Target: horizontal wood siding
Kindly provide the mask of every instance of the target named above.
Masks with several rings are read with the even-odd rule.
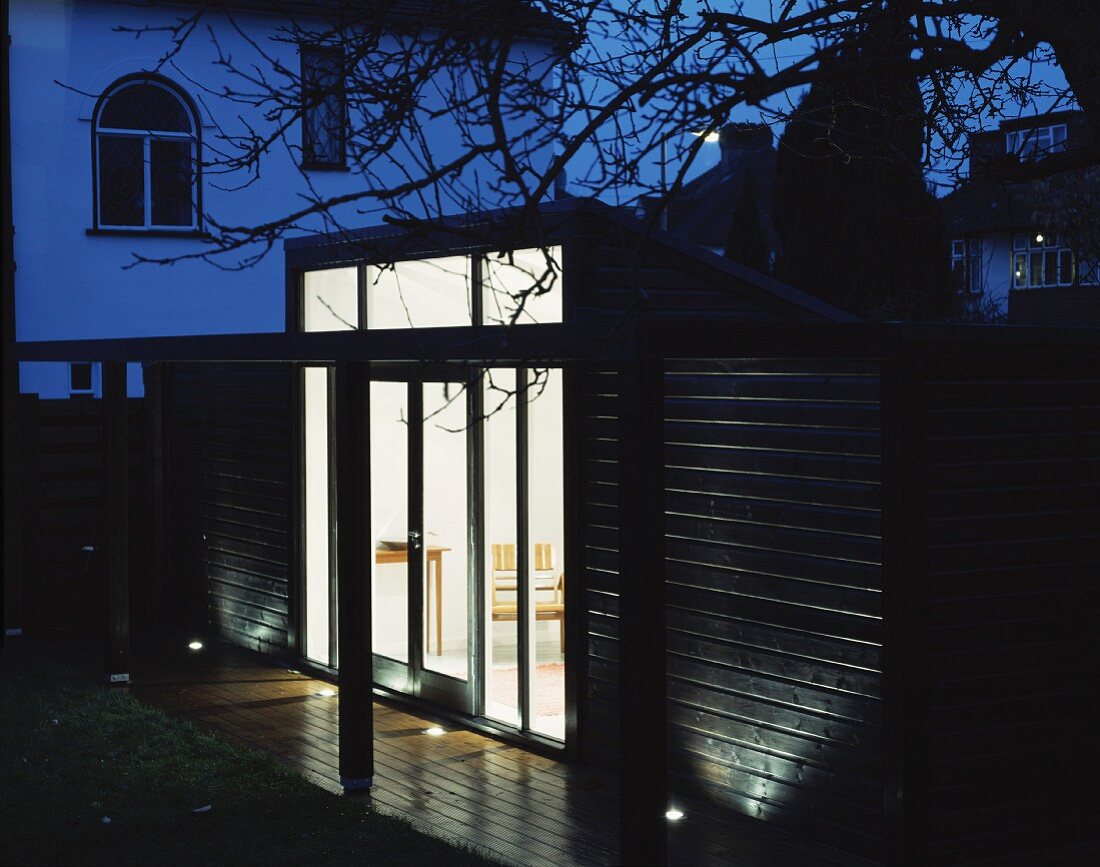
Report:
[[[733,360],[672,362],[666,373],[666,476],[667,676],[671,797],[695,798],[838,845],[855,856],[875,856],[881,847],[882,795],[880,420],[877,365],[859,360]]]
[[[1100,639],[1097,614],[1100,585],[1100,373],[1094,363],[1034,361],[1007,371],[1005,364],[967,362],[965,366],[936,363],[927,370],[929,561],[927,609],[928,706],[927,710],[928,806],[933,855],[940,861],[962,860],[972,853],[1014,853],[1030,847],[1063,844],[1093,826],[1094,784],[1100,768],[1095,717]]]
[[[165,411],[168,420],[169,510],[172,579],[178,608],[190,622],[240,646],[269,653],[285,654],[288,643],[288,592],[291,504],[291,460],[290,373],[288,365],[170,365]]]
[[[584,512],[584,577],[587,650],[585,682],[581,690],[581,757],[606,768],[617,764],[619,721],[619,558],[618,476],[619,442],[618,375],[612,371],[596,372],[584,375],[584,480],[581,493]]]
[[[28,574],[34,576],[27,587],[28,625],[98,629],[101,604],[97,581],[101,575],[106,542],[106,492],[103,400],[84,398],[45,400],[23,395],[19,404],[29,438],[25,457],[27,485],[24,500]],[[127,402],[132,609],[142,611],[149,596],[144,581],[144,469],[143,400],[130,398]],[[86,545],[97,549],[91,556],[82,550]]]

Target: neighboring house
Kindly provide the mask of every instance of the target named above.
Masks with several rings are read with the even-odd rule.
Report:
[[[9,7],[12,205],[14,233],[16,337],[23,340],[280,331],[285,327],[281,259],[273,255],[242,271],[222,271],[194,259],[167,267],[132,265],[134,254],[165,259],[201,252],[208,213],[229,224],[255,225],[293,211],[308,196],[331,196],[367,183],[348,158],[347,105],[339,92],[319,100],[286,134],[287,147],[271,148],[257,177],[210,166],[226,152],[226,137],[264,131],[270,124],[260,111],[222,96],[233,80],[218,62],[219,52],[243,69],[254,62],[270,70],[276,62],[301,75],[303,84],[332,82],[335,53],[297,46],[283,37],[290,14],[300,26],[333,4],[266,2],[136,4],[91,0],[46,3],[14,0]],[[21,369],[21,390],[49,397],[101,392],[98,366],[79,362],[70,366],[26,363]],[[529,40],[513,43],[516,60],[536,66],[552,59],[556,21],[522,7],[530,17]],[[164,29],[204,6],[204,21],[165,63],[173,44]],[[433,156],[442,161],[465,146],[443,118],[432,136]],[[390,5],[398,27],[416,15],[429,22],[432,4],[410,0]],[[332,217],[353,227],[372,222],[352,205]],[[399,167],[370,166],[379,184],[397,182]],[[304,231],[334,228],[319,218],[301,223]],[[485,206],[494,206],[490,183],[481,184]],[[140,392],[140,377],[130,375],[131,393]],[[138,40],[131,30],[151,28]]]
[[[776,158],[771,128],[765,124],[737,123],[726,126],[719,132],[720,162],[683,186],[670,200],[665,220],[667,230],[721,255],[730,249],[731,233],[736,217],[743,227],[748,222],[762,237],[765,262],[744,263],[755,266],[772,264],[779,248],[779,241],[772,222],[772,211]],[[648,197],[643,204],[644,213],[653,213],[659,205],[659,197]],[[766,273],[769,267],[757,268]]]
[[[953,271],[973,319],[1037,325],[1100,325],[1100,276],[1096,230],[1087,223],[1094,220],[1095,207],[1076,208],[1075,203],[1100,200],[1100,177],[1092,170],[1069,171],[1052,179],[1028,182],[1006,181],[1005,169],[1020,160],[1038,160],[1049,154],[1087,145],[1090,133],[1082,111],[1068,111],[1002,122],[998,130],[971,135],[971,176],[943,201],[945,221],[951,240],[950,254]]]

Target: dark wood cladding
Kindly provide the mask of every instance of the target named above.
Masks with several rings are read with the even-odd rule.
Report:
[[[878,367],[874,361],[818,360],[725,360],[672,363],[665,373],[665,495],[667,694],[671,798],[706,803],[770,821],[824,841],[845,840],[849,852],[874,856],[882,843],[880,421]],[[587,632],[587,675],[583,697],[581,756],[592,762],[614,765],[618,744],[620,546],[618,496],[618,382],[614,372],[592,372],[586,377],[585,416],[584,548]]]
[[[22,395],[18,404],[26,445],[23,455],[26,486],[23,498],[27,574],[34,576],[27,586],[28,627],[51,626],[99,629],[90,614],[100,610],[102,600],[96,582],[101,576],[106,545],[106,487],[103,401],[91,397],[43,401],[32,395]],[[126,400],[128,464],[128,495],[131,506],[130,565],[133,581],[133,605],[140,610],[148,603],[148,588],[143,580],[142,522],[144,449],[142,399]],[[90,558],[85,545],[96,549]]]
[[[582,376],[584,431],[582,500],[584,512],[583,528],[584,597],[586,626],[586,678],[581,690],[579,715],[581,731],[580,755],[587,760],[608,767],[617,765],[619,736],[619,496],[618,488],[619,426],[618,373],[610,371],[590,371]]]
[[[1092,790],[1099,768],[1095,722],[1098,653],[1097,604],[1100,587],[1100,372],[1094,361],[1036,361],[1008,370],[1003,363],[967,363],[964,368],[944,361],[926,365],[928,539],[925,741],[920,748],[928,755],[927,804],[931,857],[940,862],[963,860],[976,854],[1011,853],[1073,841],[1094,824]]]
[[[666,375],[666,547],[669,749],[672,796],[685,795],[781,825],[861,855],[875,855],[881,846],[882,808],[881,719],[882,646],[879,385],[876,365],[861,360],[687,360],[669,364]]]
[[[171,585],[175,590],[177,610],[187,613],[190,624],[244,647],[284,656],[288,648],[288,596],[291,505],[291,375],[289,365],[254,365],[178,364],[170,365],[165,404],[168,427],[169,532]]]

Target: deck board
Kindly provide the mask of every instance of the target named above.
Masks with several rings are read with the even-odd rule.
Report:
[[[423,832],[476,847],[497,860],[523,865],[615,863],[618,838],[617,783],[614,775],[594,768],[570,766],[470,731],[448,729],[443,737],[428,737],[423,731],[439,721],[386,704],[375,703],[375,778],[368,801],[374,809],[402,816]],[[281,667],[257,655],[221,646],[190,655],[163,651],[141,653],[142,663],[135,666],[133,693],[143,700],[214,731],[239,744],[270,751],[313,783],[338,794],[338,698],[316,695],[333,685]]]
[[[618,863],[619,795],[617,775],[579,762],[561,762],[391,704],[376,702],[374,722],[375,783],[364,803],[379,811],[404,818],[419,831],[481,850],[495,860],[518,865],[598,865]],[[161,640],[136,648],[132,690],[140,699],[209,729],[237,744],[267,750],[314,784],[333,794],[342,794],[338,772],[339,698],[317,695],[334,685],[280,666],[269,658],[221,644],[196,653],[166,648]],[[813,850],[770,825],[710,805],[683,803],[692,820],[670,827],[669,863],[691,865],[745,865],[749,867],[845,863],[830,851]],[[448,732],[442,737],[426,737],[424,730],[440,723]]]

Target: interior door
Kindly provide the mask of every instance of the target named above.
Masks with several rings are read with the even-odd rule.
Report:
[[[470,393],[465,375],[396,368],[372,372],[370,395],[371,492],[370,539],[374,549],[371,572],[374,678],[380,685],[465,712],[474,712],[474,689],[480,662],[480,643],[471,639],[477,634],[477,574],[474,458],[476,447]]]

